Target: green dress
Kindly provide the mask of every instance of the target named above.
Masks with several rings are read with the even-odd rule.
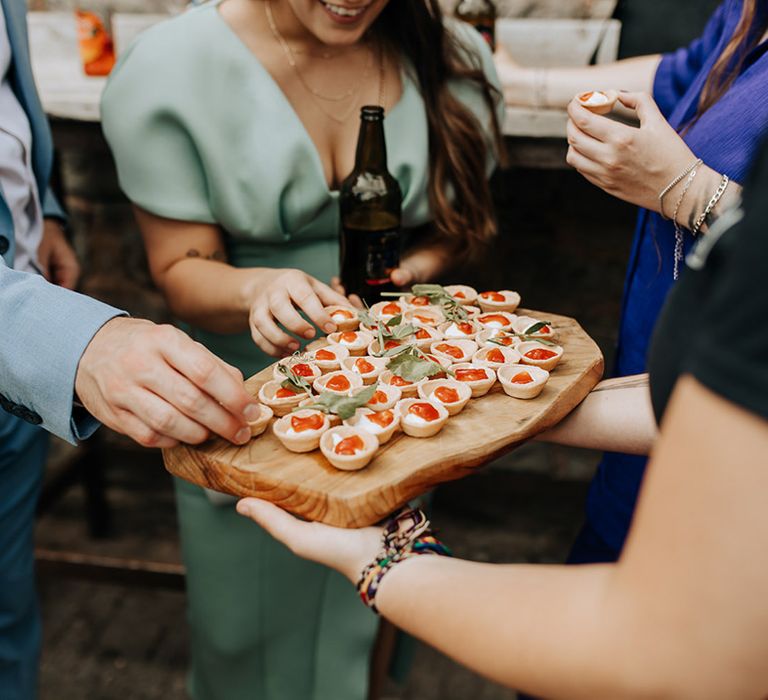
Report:
[[[224,232],[231,265],[298,268],[326,282],[338,270],[338,192],[328,190],[319,155],[303,125],[275,81],[219,15],[216,4],[208,4],[157,25],[140,36],[113,71],[102,102],[102,126],[116,161],[121,186],[133,203],[157,215],[174,219],[220,224]],[[377,626],[377,618],[358,602],[353,586],[336,573],[296,557],[251,522],[237,515],[232,506],[214,506],[200,488],[178,481],[177,498],[183,553],[187,569],[189,618],[192,640],[191,696],[198,700],[363,700],[367,695],[369,657]],[[385,119],[389,166],[402,188],[404,226],[418,226],[429,221],[426,111],[417,86],[404,69],[402,97]],[[193,328],[194,337],[249,376],[273,361],[255,347],[248,333],[225,336]],[[489,77],[496,81],[490,52],[471,29],[455,26],[465,46],[479,57]],[[489,115],[477,90],[464,83],[451,88],[487,124]]]

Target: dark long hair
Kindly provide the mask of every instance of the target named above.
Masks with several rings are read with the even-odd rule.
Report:
[[[476,86],[485,100],[491,121],[492,146],[500,162],[504,163],[503,144],[496,109],[500,94],[488,81],[482,69],[481,58],[460,45],[452,33],[444,29],[442,12],[438,0],[391,0],[375,23],[375,31],[388,48],[404,58],[414,72],[425,104],[428,123],[430,168],[429,199],[437,232],[456,248],[471,256],[479,252],[495,235],[496,227],[491,195],[486,174],[487,136],[474,114],[450,92],[449,83],[456,81],[468,81]]]
[[[743,0],[741,17],[732,37],[713,67],[709,75],[702,91],[695,121],[717,102],[721,99],[731,86],[740,73],[744,62],[750,51],[758,45],[766,29],[766,21],[761,22],[761,26],[755,26],[759,0]]]

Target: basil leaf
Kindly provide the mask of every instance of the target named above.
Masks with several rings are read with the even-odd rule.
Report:
[[[523,341],[537,342],[538,343],[551,346],[556,346],[556,343],[546,339],[537,336],[523,335],[517,335]]]
[[[523,335],[532,335],[538,332],[543,328],[550,326],[550,322],[542,321],[534,324],[529,327],[524,331]]]
[[[401,324],[402,320],[402,314],[398,314],[390,319],[390,320],[385,323],[388,328],[392,328]]]
[[[408,348],[408,349],[392,359],[387,366],[389,370],[407,381],[413,382],[417,382],[427,377],[443,372],[444,368],[438,364],[421,356],[416,348]]]
[[[430,298],[430,299],[445,296],[450,296],[441,285],[433,284],[417,284],[412,287],[411,291],[414,296],[424,296]]]
[[[391,336],[393,339],[400,340],[404,339],[416,333],[417,331],[417,327],[413,325],[409,324],[403,324],[405,325],[400,325],[393,329]]]
[[[294,393],[309,392],[311,391],[311,386],[305,378],[297,374],[286,364],[278,365],[279,372],[285,375],[287,379],[282,382],[281,386],[294,392]]]
[[[383,357],[394,357],[399,355],[409,350],[409,345],[400,345],[391,348],[383,352],[380,356]]]
[[[303,393],[303,390],[295,384],[289,379],[285,379],[281,384],[281,388],[288,390],[295,394]]]
[[[315,408],[324,412],[338,415],[343,421],[353,417],[357,409],[365,406],[375,393],[377,386],[378,385],[374,384],[363,389],[352,396],[345,396],[336,394],[329,392],[322,392],[316,399],[314,403],[303,408]]]
[[[377,321],[370,315],[370,311],[366,306],[366,309],[362,309],[358,311],[358,317],[361,323],[366,326],[371,328],[377,326]]]

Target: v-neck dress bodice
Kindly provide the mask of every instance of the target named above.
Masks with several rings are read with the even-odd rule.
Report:
[[[114,155],[122,188],[135,205],[162,217],[215,224],[224,231],[230,262],[237,267],[295,267],[326,281],[338,270],[338,195],[328,188],[319,154],[305,127],[275,81],[219,14],[216,4],[209,4],[157,25],[140,36],[114,69],[101,104],[103,128]],[[178,480],[177,495],[180,531],[186,569],[192,663],[189,691],[193,700],[280,700],[306,698],[357,700],[367,695],[370,654],[378,622],[356,598],[354,588],[337,573],[298,558],[230,507],[214,507],[200,488]],[[431,221],[427,189],[429,177],[428,138],[425,108],[418,86],[404,68],[402,97],[385,119],[389,167],[403,191],[403,225],[411,228]],[[248,333],[224,336],[192,328],[197,339],[248,376],[273,361],[257,349]],[[498,85],[490,53],[480,36],[468,27],[455,25],[457,36],[482,62],[487,76]],[[487,125],[489,116],[480,92],[468,83],[456,83],[451,90]]]
[[[150,28],[132,45],[113,72],[102,101],[102,127],[116,160],[121,187],[136,205],[161,217],[218,224],[225,232],[230,262],[236,266],[296,267],[327,281],[338,269],[338,193],[328,188],[319,154],[304,125],[272,76],[226,23],[214,2]],[[389,167],[403,191],[403,226],[420,227],[431,219],[427,190],[429,177],[427,118],[420,91],[407,69],[402,70],[402,97],[387,115],[385,122]],[[201,341],[248,373],[268,363],[247,336],[223,337],[198,332]],[[490,53],[475,32],[452,24],[464,44],[478,55],[490,80],[498,85]],[[473,85],[458,83],[451,89],[473,111],[484,126],[490,123],[484,100]]]

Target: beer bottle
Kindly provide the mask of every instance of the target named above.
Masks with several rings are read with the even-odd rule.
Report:
[[[460,19],[472,25],[477,29],[490,45],[492,51],[495,50],[495,34],[496,8],[492,0],[459,0],[455,8],[455,16]]]
[[[357,294],[368,303],[378,302],[380,292],[395,291],[389,275],[399,265],[401,245],[401,217],[402,195],[397,181],[388,171],[383,123],[385,110],[379,106],[364,106],[361,110],[361,121],[354,168],[351,174],[342,182],[340,190],[340,275],[347,294]]]

